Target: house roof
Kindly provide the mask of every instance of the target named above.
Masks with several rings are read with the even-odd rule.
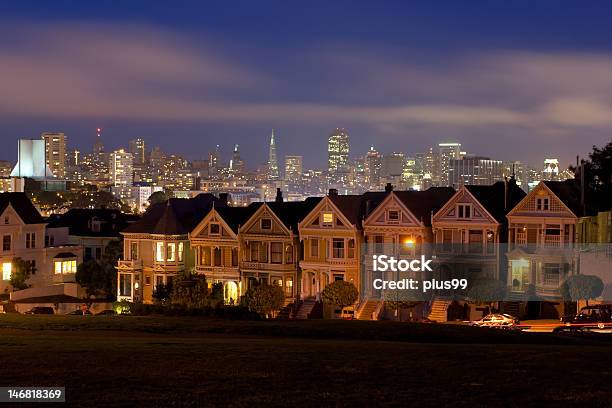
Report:
[[[491,215],[500,223],[506,223],[506,214],[520,202],[527,194],[512,181],[507,182],[499,181],[491,185],[482,186],[478,185],[467,185],[466,188]]]
[[[294,231],[298,231],[298,223],[306,217],[322,199],[322,197],[308,197],[305,201],[289,202],[267,202],[266,204],[283,223],[288,228]]]
[[[234,233],[238,233],[239,227],[245,224],[248,220],[263,204],[262,202],[255,202],[246,207],[232,207],[228,206],[224,207],[215,207],[215,209],[219,215],[234,232]]]
[[[9,204],[13,207],[25,224],[44,224],[45,221],[25,193],[14,192],[12,193],[0,193],[0,214],[5,211]]]
[[[445,205],[451,197],[455,194],[455,190],[451,187],[432,187],[423,191],[396,191],[394,192],[400,200],[412,213],[416,218],[423,222],[424,225],[429,226],[431,225],[431,214],[436,212]]]
[[[136,215],[126,214],[116,209],[72,209],[64,214],[58,215],[53,215],[48,218],[48,228],[54,228],[65,227],[69,228],[69,234],[76,236],[119,236],[119,232],[126,228],[130,224],[137,221],[140,218]],[[99,231],[93,231],[91,221],[95,218],[101,222]]]
[[[580,183],[575,179],[568,179],[564,181],[542,181],[577,217],[578,217],[596,214],[591,199],[590,190],[585,191],[585,204],[584,209],[581,203],[581,192]]]
[[[61,259],[72,258],[76,258],[76,256],[74,253],[68,252],[61,252],[54,256],[54,259]]]
[[[157,203],[149,207],[140,220],[130,225],[121,232],[126,233],[144,233],[164,235],[185,235],[192,231],[213,206],[218,207],[225,207],[227,203],[211,194],[205,193],[189,199],[182,199],[172,198],[165,202],[161,203]]]
[[[377,207],[385,198],[390,193],[382,191],[384,192],[367,192],[361,195],[329,195],[328,197],[333,203],[351,223],[360,227],[363,219]]]

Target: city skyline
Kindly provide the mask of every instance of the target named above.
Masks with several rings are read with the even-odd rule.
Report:
[[[265,163],[269,150],[261,141],[274,127],[278,140],[278,157],[300,153],[307,168],[323,168],[327,159],[318,154],[324,150],[330,129],[345,127],[351,135],[352,152],[365,152],[373,142],[378,151],[416,153],[442,141],[456,141],[484,156],[537,164],[543,156],[558,157],[563,167],[574,163],[576,154],[585,157],[591,145],[604,145],[612,131],[609,72],[612,59],[605,5],[574,8],[555,7],[552,3],[501,5],[482,5],[436,7],[425,4],[390,4],[383,8],[364,3],[319,3],[298,12],[279,2],[264,7],[243,2],[239,7],[216,3],[214,18],[196,3],[169,13],[154,7],[139,7],[137,3],[104,11],[91,4],[31,8],[18,3],[1,5],[3,41],[0,46],[3,63],[0,69],[0,116],[3,121],[3,141],[35,137],[45,131],[64,131],[73,146],[82,149],[92,145],[96,126],[105,129],[106,145],[116,148],[137,137],[193,160],[204,158],[211,146],[220,145],[226,157],[235,143],[251,154],[255,163]],[[401,18],[403,24],[387,25],[391,16]]]

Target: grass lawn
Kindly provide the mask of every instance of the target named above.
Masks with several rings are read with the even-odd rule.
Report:
[[[1,315],[0,320],[0,345],[2,349],[0,386],[66,386],[68,405],[73,406],[351,406],[574,406],[610,406],[612,375],[612,344],[607,338],[579,339],[546,334],[514,333],[452,325],[420,325],[389,322],[329,321],[277,322],[227,321],[192,317],[102,317]]]

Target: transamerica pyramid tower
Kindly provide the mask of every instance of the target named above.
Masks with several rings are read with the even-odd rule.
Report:
[[[268,178],[271,180],[279,180],[279,170],[277,158],[276,146],[274,133],[274,129],[272,129],[269,148],[268,172]]]

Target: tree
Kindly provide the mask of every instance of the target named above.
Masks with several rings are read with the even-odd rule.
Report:
[[[21,290],[25,289],[29,287],[27,281],[30,275],[30,266],[27,262],[20,258],[14,258],[12,262],[12,267],[11,272],[10,283],[14,290]]]
[[[155,301],[160,304],[164,304],[169,301],[172,293],[173,284],[165,284],[161,283],[156,285],[153,291],[152,296]]]
[[[327,285],[321,293],[322,298],[325,303],[333,305],[342,309],[355,303],[358,298],[358,291],[354,284],[350,282],[339,280]]]
[[[497,302],[502,300],[506,295],[507,291],[507,287],[505,283],[501,281],[493,279],[485,279],[478,281],[468,290],[468,297],[471,301],[479,303],[484,303],[489,305],[492,310],[494,305]]]
[[[185,274],[176,278],[173,282],[170,294],[170,304],[179,305],[187,309],[202,309],[210,305],[210,299],[208,291],[208,287],[206,279],[204,275],[197,275],[189,273],[185,273]]]
[[[149,205],[151,206],[158,203],[162,203],[165,202],[171,198],[172,198],[172,194],[170,192],[162,191],[158,191],[151,194],[151,195],[148,199]]]
[[[593,146],[593,150],[589,155],[589,160],[583,160],[582,163],[584,166],[586,184],[593,195],[593,201],[598,210],[604,211],[609,209],[609,199],[612,195],[612,141],[601,148],[596,147],[598,146]],[[580,171],[582,171],[581,167],[570,167],[575,172],[577,181],[581,179]]]
[[[599,297],[602,294],[604,287],[603,281],[598,276],[590,275],[572,275],[567,278],[562,285],[561,290],[563,297],[567,300],[576,301],[585,300],[587,305],[589,300]]]
[[[75,277],[78,283],[85,287],[89,296],[104,296],[108,298],[114,298],[116,293],[117,275],[115,267],[118,261],[122,257],[123,249],[122,240],[112,240],[106,246],[100,260],[88,260],[78,266],[77,273]]]
[[[281,287],[277,285],[268,285],[264,284],[252,288],[247,291],[245,298],[246,306],[252,311],[266,317],[270,315],[274,316],[275,312],[279,310],[283,306],[285,298],[284,293]]]
[[[420,290],[403,290],[395,289],[397,290],[385,289],[382,293],[382,299],[384,300],[385,308],[396,311],[395,315],[397,316],[400,310],[405,309],[413,308],[419,303],[427,300],[426,296]]]

